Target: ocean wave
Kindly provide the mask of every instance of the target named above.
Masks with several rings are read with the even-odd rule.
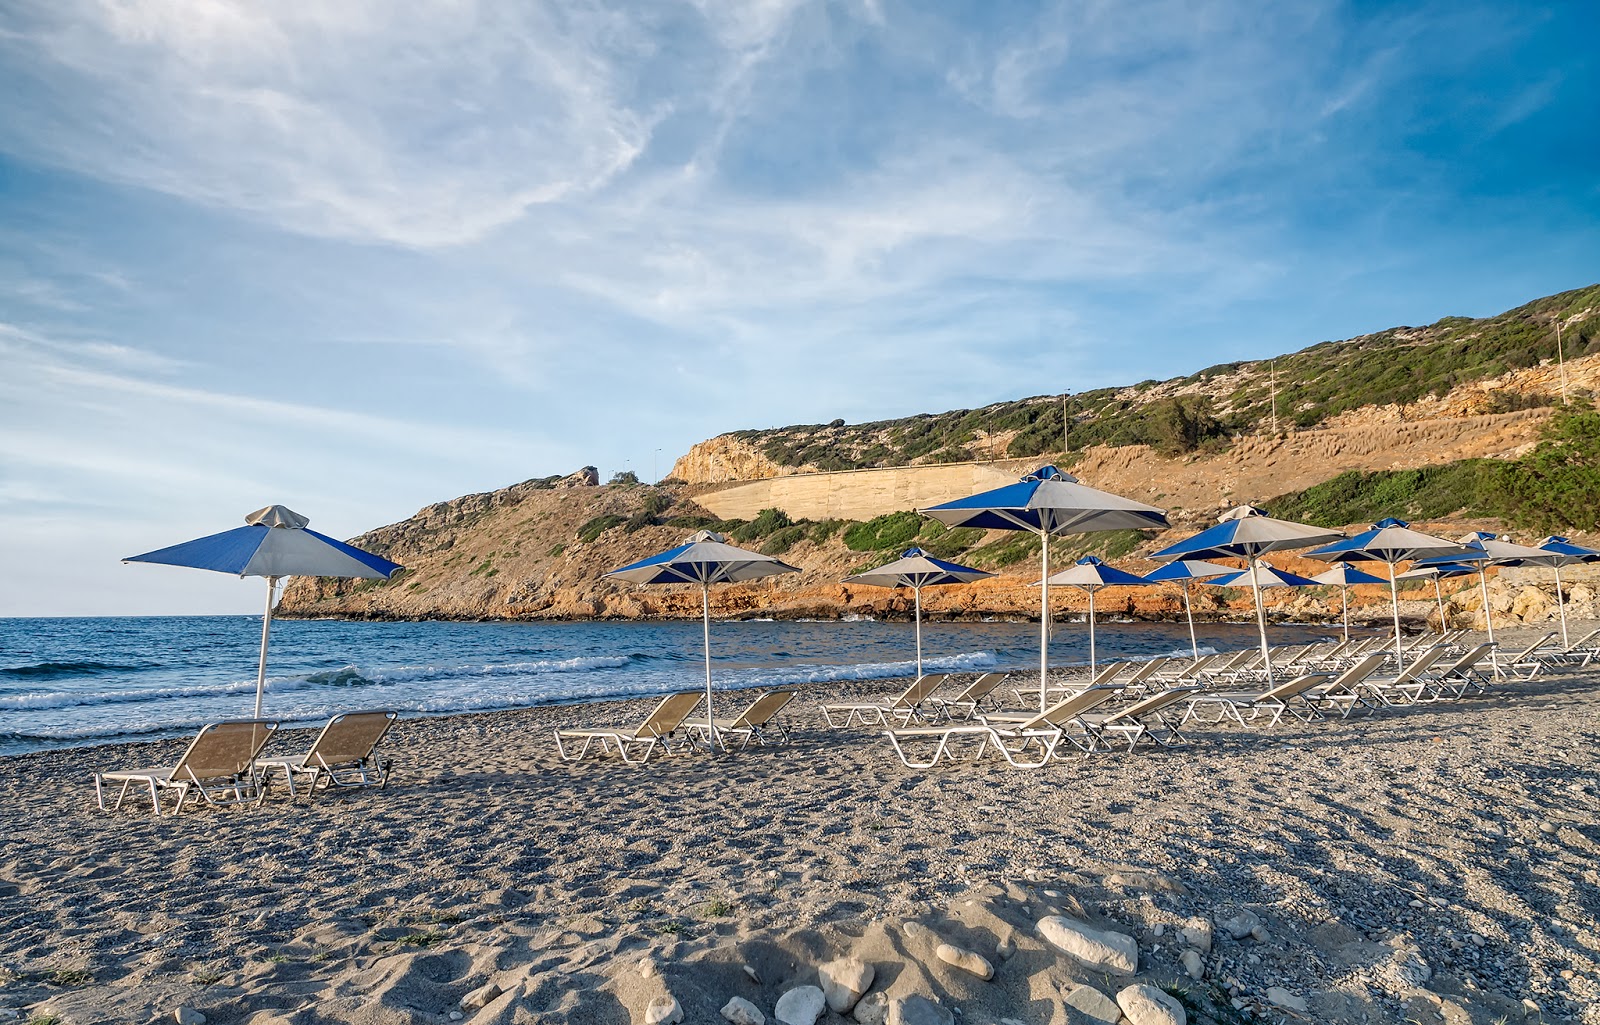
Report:
[[[30,665],[0,668],[0,676],[24,679],[73,677],[78,676],[95,676],[121,672],[137,672],[155,667],[151,663],[123,665],[90,661],[77,662],[44,662]]]
[[[901,662],[866,663],[835,665],[796,666],[754,671],[762,684],[786,684],[885,679],[914,676],[917,670],[914,659]],[[998,664],[999,658],[994,652],[982,651],[942,657],[924,658],[923,663],[924,672],[958,673],[985,670]]]

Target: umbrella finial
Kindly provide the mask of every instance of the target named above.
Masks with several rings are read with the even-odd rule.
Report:
[[[1373,527],[1382,528],[1394,527],[1405,528],[1409,526],[1408,522],[1394,517],[1389,517],[1376,522]]]
[[[913,546],[901,553],[901,558],[913,558],[925,556],[927,553],[919,547]]]
[[[309,524],[309,519],[281,505],[273,504],[245,516],[245,523],[250,526],[261,525],[278,528],[303,529]]]
[[[695,533],[686,539],[686,544],[702,542],[708,542],[725,543],[727,539],[724,534],[708,530],[700,530]]]
[[[1052,465],[1045,465],[1020,479],[1024,482],[1029,482],[1055,480],[1063,481],[1069,483],[1077,483],[1077,478],[1069,474],[1064,473]]]
[[[1232,508],[1217,518],[1219,523],[1242,519],[1252,516],[1267,516],[1266,510],[1247,504]]]
[[[1098,566],[1105,565],[1104,561],[1100,558],[1093,555],[1089,555],[1077,560],[1076,565],[1081,565]]]

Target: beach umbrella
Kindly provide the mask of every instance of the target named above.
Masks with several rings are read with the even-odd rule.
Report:
[[[1436,564],[1447,561],[1474,565],[1479,578],[1481,594],[1490,649],[1490,662],[1497,676],[1499,672],[1494,646],[1495,642],[1493,622],[1486,581],[1486,569],[1493,565],[1513,565],[1531,558],[1541,558],[1545,553],[1538,549],[1513,543],[1486,531],[1475,531],[1464,535],[1458,540],[1465,548],[1457,555],[1448,559],[1437,558],[1423,561],[1424,566]]]
[[[322,576],[348,578],[387,579],[402,566],[309,529],[307,518],[279,505],[272,505],[245,516],[248,525],[121,560],[195,568],[238,575],[266,577],[268,585],[260,648],[254,717],[261,718],[268,646],[275,591],[280,580],[288,576]]]
[[[1184,604],[1191,641],[1192,654],[1195,659],[1199,658],[1197,641],[1190,599],[1190,585],[1191,581],[1238,572],[1233,568],[1198,560],[1186,560],[1180,559],[1168,563],[1147,574],[1143,578],[1147,583],[1178,582],[1182,583]]]
[[[1600,561],[1600,552],[1571,542],[1566,537],[1553,535],[1539,541],[1537,547],[1548,554],[1542,560],[1526,559],[1527,563],[1548,565],[1553,569],[1561,621],[1563,648],[1569,645],[1566,616],[1560,574],[1561,567],[1569,565]]]
[[[1016,483],[921,510],[925,514],[950,526],[1026,531],[1040,535],[1041,544],[1040,687],[1041,712],[1045,709],[1050,621],[1049,608],[1049,543],[1052,536],[1109,530],[1158,528],[1169,525],[1163,510],[1083,485],[1076,478],[1045,465]]]
[[[1248,569],[1223,576],[1208,579],[1202,582],[1212,586],[1250,586],[1259,600],[1260,589],[1276,587],[1300,587],[1317,586],[1317,581],[1275,568],[1263,560],[1250,561]],[[1260,627],[1263,652],[1267,651],[1264,615]],[[1270,660],[1265,665],[1270,677]]]
[[[1306,547],[1342,536],[1340,532],[1270,517],[1261,510],[1247,505],[1237,507],[1222,515],[1216,525],[1154,553],[1151,558],[1159,563],[1183,559],[1236,558],[1245,561],[1248,569],[1260,557],[1269,553]],[[1253,576],[1251,582],[1265,669],[1270,682],[1272,673],[1265,628],[1265,616],[1259,588]]]
[[[916,675],[922,677],[922,646],[920,624],[920,592],[923,587],[965,583],[992,576],[992,573],[966,567],[929,556],[921,548],[913,547],[903,552],[900,559],[869,571],[844,578],[843,582],[890,588],[911,587],[914,593],[916,653]]]
[[[1343,623],[1343,639],[1347,644],[1349,640],[1348,601],[1348,587],[1359,584],[1380,584],[1388,582],[1383,579],[1359,570],[1345,562],[1340,562],[1330,569],[1311,578],[1319,584],[1340,586],[1341,590],[1341,604]]]
[[[1396,563],[1434,558],[1443,559],[1459,555],[1466,549],[1461,544],[1410,529],[1406,522],[1393,518],[1385,518],[1364,532],[1306,553],[1306,557],[1330,562],[1347,560],[1384,562],[1388,565],[1394,626],[1396,655],[1399,668],[1404,669],[1403,648],[1399,623],[1397,585],[1394,578]]]
[[[702,590],[703,626],[708,737],[712,748],[720,746],[712,708],[712,679],[709,625],[709,588],[712,584],[745,582],[785,573],[799,572],[798,568],[782,562],[776,558],[727,544],[724,534],[700,530],[677,547],[609,572],[604,575],[639,584],[697,584]]]
[[[1079,560],[1070,568],[1048,578],[1049,584],[1057,586],[1070,586],[1086,591],[1089,599],[1088,621],[1090,645],[1090,673],[1092,679],[1097,669],[1095,622],[1095,596],[1098,591],[1111,586],[1143,586],[1147,582],[1141,577],[1121,570],[1107,564],[1097,557],[1089,556]]]
[[[1446,631],[1445,611],[1440,583],[1442,579],[1473,574],[1477,572],[1476,566],[1458,562],[1424,565],[1420,564],[1405,572],[1397,575],[1396,581],[1431,580],[1436,592],[1436,603],[1441,621],[1441,634]]]

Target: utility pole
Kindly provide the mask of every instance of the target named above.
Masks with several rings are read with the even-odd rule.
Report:
[[[1568,402],[1567,387],[1567,379],[1564,366],[1564,351],[1561,333],[1561,322],[1558,317],[1555,324],[1558,347],[1558,362],[1560,373],[1562,405],[1566,406]]]
[[[1278,430],[1277,407],[1277,391],[1275,369],[1275,360],[1269,361],[1271,396],[1271,422],[1272,434],[1276,434]]]
[[[1064,459],[1069,449],[1068,437],[1070,427],[1068,417],[1068,397],[1071,392],[1064,392],[1062,399],[1063,435],[1063,446],[1062,453]]]

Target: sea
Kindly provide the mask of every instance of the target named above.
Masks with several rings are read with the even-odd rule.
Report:
[[[649,696],[704,685],[704,648],[701,622],[377,622],[280,620],[272,624],[264,713],[286,726],[316,724],[341,711],[388,707],[409,717],[492,711],[539,705]],[[0,618],[0,754],[186,735],[208,722],[249,716],[253,709],[261,625],[259,616],[98,618]],[[802,683],[914,677],[913,624],[856,619],[831,621],[716,621],[710,624],[714,688],[727,691]],[[938,622],[923,624],[924,669],[929,672],[974,672],[1038,666],[1038,625],[1021,622]],[[1099,621],[1096,652],[1101,662],[1190,652],[1185,624]],[[1071,666],[1088,662],[1088,633],[1083,623],[1056,623],[1051,642],[1051,666]],[[1257,644],[1254,625],[1202,624],[1197,626],[1202,654]],[[1328,626],[1272,625],[1272,643],[1304,643],[1336,635]]]

